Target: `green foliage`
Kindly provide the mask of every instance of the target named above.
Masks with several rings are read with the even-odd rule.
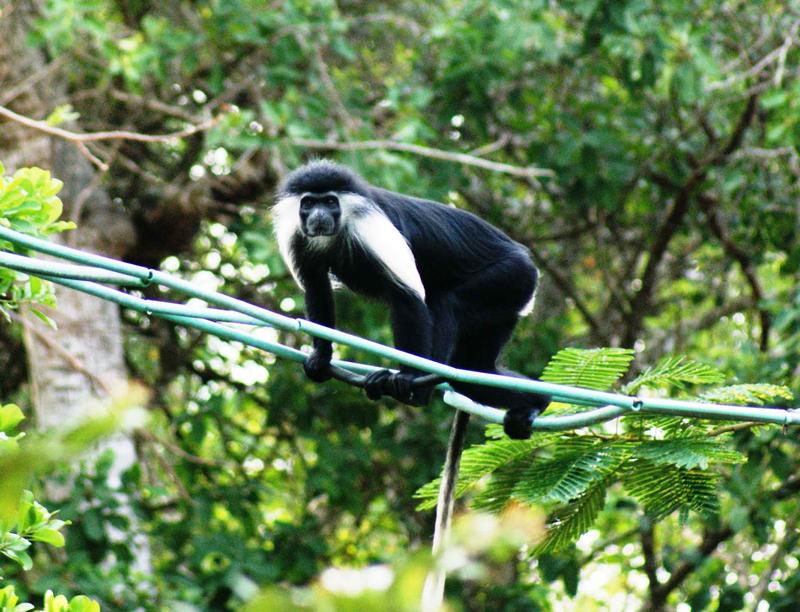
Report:
[[[601,482],[583,491],[580,495],[571,499],[569,503],[556,509],[549,517],[547,534],[534,549],[533,554],[543,554],[564,548],[573,542],[581,534],[585,533],[593,524],[598,514],[604,506],[606,493],[606,486]]]
[[[653,388],[663,386],[682,389],[688,384],[718,384],[724,382],[724,375],[714,367],[691,360],[683,356],[666,356],[654,366],[646,370],[632,381],[623,387],[623,393],[634,395],[643,387]]]
[[[64,547],[64,538],[60,531],[65,524],[63,520],[55,519],[53,514],[33,499],[33,494],[29,491],[25,491],[20,497],[20,504],[16,517],[0,522],[0,554],[16,562],[25,570],[31,569],[33,562],[27,551],[33,541],[39,541],[59,547]]]
[[[41,236],[74,228],[74,223],[58,220],[62,212],[62,202],[56,195],[62,188],[62,181],[52,178],[49,172],[36,168],[23,168],[18,170],[10,177],[4,175],[4,167],[0,162],[0,225],[35,236]],[[0,268],[0,314],[5,314],[5,308],[13,308],[22,302],[32,302],[53,306],[54,302],[49,284],[38,278],[15,272],[5,268]],[[15,247],[4,241],[0,241],[0,249],[13,251]],[[48,320],[44,314],[34,308],[31,312]]]
[[[0,612],[26,612],[32,610],[36,612],[100,612],[100,604],[81,594],[68,600],[64,595],[56,595],[49,589],[44,595],[44,606],[40,609],[35,609],[34,605],[27,603],[19,603],[19,598],[16,594],[13,586],[9,585],[0,589]]]
[[[5,431],[0,431],[2,443],[4,438],[12,444],[0,445],[0,521],[9,521],[17,514],[17,505],[23,489],[34,474],[49,470],[79,456],[98,442],[123,429],[135,427],[146,422],[146,416],[140,408],[144,403],[147,394],[139,387],[131,386],[127,391],[114,397],[111,402],[95,415],[71,427],[37,434],[26,438],[25,443],[17,444],[21,434],[10,439]],[[19,417],[15,406],[11,405],[9,423]]]
[[[73,223],[58,220],[61,215],[63,206],[56,194],[62,189],[62,182],[51,177],[50,172],[37,168],[23,168],[18,170],[10,177],[4,175],[4,168],[0,163],[0,223],[15,230],[39,236],[74,228]],[[8,249],[12,246],[3,242],[3,248]]]
[[[471,504],[477,509],[499,512],[514,503],[545,506],[550,512],[547,534],[536,546],[535,553],[548,553],[564,549],[591,528],[603,508],[608,490],[618,482],[652,519],[662,519],[678,509],[683,515],[690,510],[706,516],[717,514],[719,507],[717,495],[718,466],[743,462],[746,458],[731,446],[730,440],[724,436],[708,437],[697,431],[688,436],[684,427],[665,432],[662,428],[647,428],[647,417],[618,436],[599,435],[594,430],[587,433],[535,434],[529,441],[514,441],[506,438],[490,439],[482,445],[469,448],[464,453],[457,496],[477,488]],[[544,371],[548,380],[605,389],[625,374],[632,359],[632,352],[613,349],[580,350],[570,348],[558,353]],[[719,374],[712,369],[681,358],[667,358],[628,385],[629,389],[655,385],[683,390],[686,383],[721,383]],[[422,500],[419,508],[428,508],[435,504],[438,480],[418,489],[416,496]]]
[[[610,348],[591,349],[587,350],[568,348],[560,351],[552,358],[542,374],[541,379],[548,382],[577,386],[600,390],[605,390],[611,387],[628,369],[630,364],[634,357],[634,351],[628,349]]]
[[[14,429],[25,417],[15,404],[0,406],[0,485],[0,581],[7,568],[1,561],[3,557],[15,563],[24,571],[32,570],[33,562],[30,552],[33,541],[61,548],[66,544],[62,529],[69,523],[56,517],[57,512],[52,512],[35,500],[32,492],[18,489],[27,483],[32,471],[51,462],[68,458],[67,447],[74,454],[97,439],[86,434],[88,430],[96,430],[95,424],[78,427],[83,431],[76,435],[76,430],[64,434],[64,440],[71,440],[62,452],[55,452],[53,443],[40,441],[21,447],[17,443],[23,433],[12,434]],[[42,612],[99,612],[100,607],[98,603],[83,595],[67,598],[48,590],[45,594]],[[31,603],[20,603],[13,584],[0,588],[0,612],[22,612],[35,609]],[[106,431],[99,435],[108,435]]]
[[[741,405],[785,404],[793,399],[793,394],[789,389],[782,385],[762,383],[754,384],[741,384],[728,386],[710,390],[701,394],[701,399],[714,403]]]
[[[709,518],[714,517],[719,510],[718,492],[717,488],[718,474],[711,471],[681,468],[676,464],[662,462],[658,463],[645,460],[631,461],[623,477],[624,489],[640,503],[646,513],[654,519],[661,519],[677,510],[685,511],[691,510]]]

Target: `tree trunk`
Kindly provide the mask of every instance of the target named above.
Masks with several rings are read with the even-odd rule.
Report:
[[[38,426],[43,429],[70,427],[86,418],[91,409],[127,380],[119,308],[112,303],[56,286],[57,308],[47,313],[57,322],[57,330],[51,329],[35,317],[25,315],[24,340],[28,361],[33,406]],[[116,257],[122,256],[133,242],[134,227],[121,206],[115,205],[101,187],[95,168],[72,144],[55,140],[16,124],[4,123],[0,132],[0,157],[9,173],[23,166],[38,166],[49,170],[65,184],[60,196],[65,205],[63,218],[76,220],[78,228],[59,237],[77,248]],[[0,101],[33,118],[44,118],[53,108],[66,99],[64,87],[49,74],[43,54],[26,44],[26,27],[34,13],[32,5],[26,1],[10,3],[0,0]],[[98,451],[114,449],[115,459],[110,477],[112,487],[120,485],[120,475],[136,461],[135,447],[130,436],[120,435],[106,441]],[[149,573],[150,555],[146,540],[140,534],[134,547],[138,569]],[[18,86],[43,74],[44,78],[24,90]],[[3,100],[4,92],[19,91],[13,100]],[[56,495],[66,496],[70,490],[50,491]],[[127,505],[129,518],[135,526],[135,518]]]

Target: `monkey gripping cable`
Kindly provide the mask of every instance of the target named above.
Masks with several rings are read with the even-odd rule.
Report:
[[[264,327],[293,332],[299,331],[386,358],[428,373],[414,383],[425,385],[438,382],[447,404],[495,423],[502,423],[505,411],[481,405],[453,391],[445,381],[456,381],[508,388],[550,395],[555,401],[589,407],[574,413],[538,417],[532,426],[535,431],[559,431],[572,430],[607,421],[628,413],[664,415],[778,424],[786,426],[800,423],[800,410],[726,405],[648,397],[637,397],[514,377],[463,370],[414,355],[350,334],[302,319],[285,316],[220,293],[201,289],[191,282],[154,270],[86,252],[37,238],[0,226],[0,238],[24,252],[33,251],[73,263],[47,260],[0,250],[0,266],[31,275],[119,304],[124,307],[151,316],[157,316],[229,340],[233,340],[297,362],[304,362],[306,353],[274,341],[274,334],[264,334]],[[203,301],[212,306],[199,306],[147,299],[107,285],[130,289],[141,289],[156,284]],[[370,365],[337,360],[332,363],[332,377],[354,386],[363,387],[365,376],[379,368]]]

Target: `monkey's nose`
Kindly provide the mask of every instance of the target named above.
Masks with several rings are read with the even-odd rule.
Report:
[[[335,234],[335,222],[329,215],[312,213],[309,217],[306,224],[307,231],[310,236],[323,236]]]

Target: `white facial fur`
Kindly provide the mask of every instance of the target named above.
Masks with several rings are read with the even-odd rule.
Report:
[[[424,302],[425,292],[412,251],[402,235],[375,203],[357,194],[330,192],[339,199],[341,210],[340,222],[342,230],[347,231],[352,240],[356,240],[377,258],[381,263],[397,280],[419,296]],[[291,243],[294,236],[301,231],[299,211],[301,198],[306,194],[286,196],[280,199],[272,209],[274,230],[281,254],[296,281],[302,287],[291,250]],[[325,249],[332,243],[332,236],[306,238],[307,247]]]

